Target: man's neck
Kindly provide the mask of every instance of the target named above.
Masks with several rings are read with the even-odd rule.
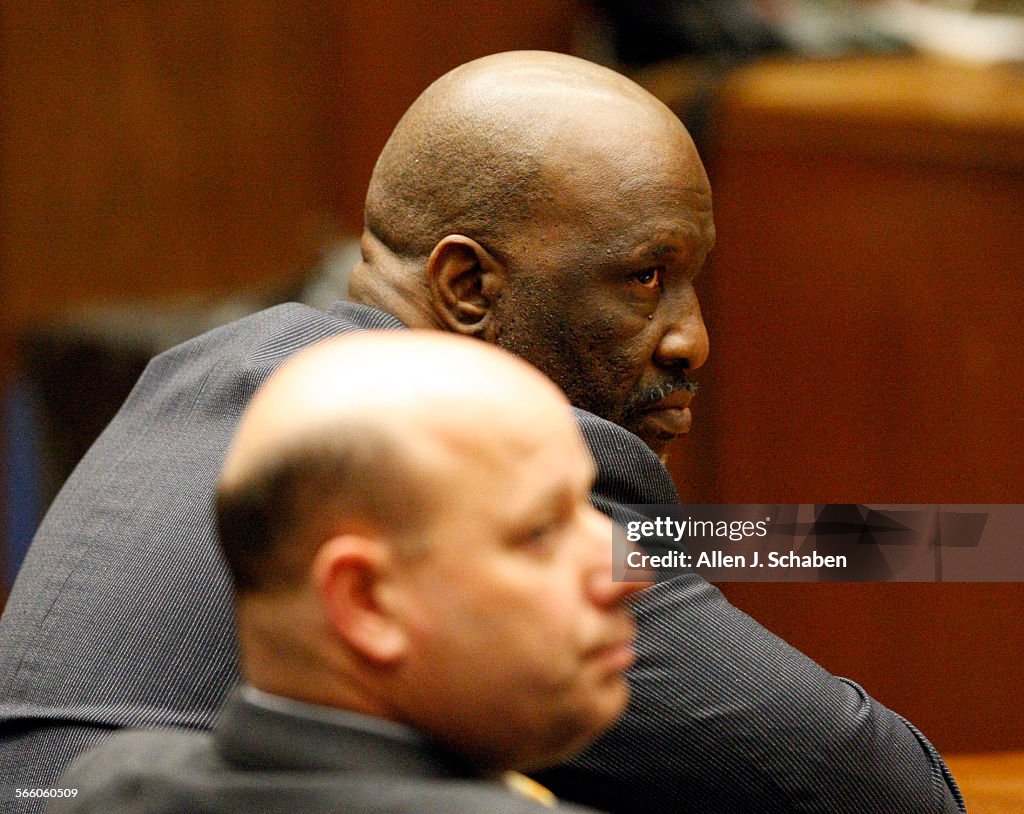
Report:
[[[365,230],[361,240],[362,259],[352,271],[349,281],[348,299],[357,303],[377,308],[395,317],[411,329],[442,329],[443,325],[437,318],[430,304],[425,269],[422,262],[399,257],[369,232]]]

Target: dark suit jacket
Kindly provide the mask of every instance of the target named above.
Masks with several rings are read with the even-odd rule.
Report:
[[[363,329],[404,327],[387,313],[340,302],[326,314],[294,303],[268,310],[203,335],[153,360],[119,413],[70,478],[48,513],[25,560],[0,625],[0,782],[47,787],[76,754],[117,727],[210,727],[237,673],[229,581],[215,542],[211,500],[219,466],[242,409],[258,385],[291,353],[326,336]],[[729,604],[717,589],[691,573],[648,589],[638,604],[639,660],[629,675],[634,697],[622,722],[585,754],[548,779],[559,796],[622,812],[844,812],[851,814],[957,811],[959,797],[941,759],[917,731],[851,683],[832,676]],[[599,467],[593,502],[615,516],[628,504],[677,502],[676,491],[665,469],[635,435],[592,415],[577,410],[578,421]]]
[[[59,788],[78,789],[78,795],[53,801],[47,811],[59,814],[312,814],[319,812],[421,814],[541,814],[549,809],[514,793],[496,780],[482,778],[453,755],[427,745],[320,720],[293,715],[256,706],[238,694],[230,696],[212,734],[174,730],[122,732],[81,757],[59,784]],[[557,810],[580,814],[593,810],[560,805]]]

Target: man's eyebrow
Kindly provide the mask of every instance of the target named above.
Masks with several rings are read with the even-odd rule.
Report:
[[[660,240],[652,241],[646,245],[641,245],[635,253],[635,257],[639,259],[648,259],[660,262],[677,257],[696,257],[701,250],[696,243],[690,241],[690,235],[682,236],[681,242],[667,242]]]
[[[592,472],[588,469],[584,476],[574,474],[564,478],[550,488],[543,496],[538,498],[534,506],[535,511],[539,513],[541,505],[549,511],[556,513],[569,509],[575,504],[581,490],[589,494],[596,479],[596,472]]]
[[[660,244],[647,249],[644,253],[652,256],[656,259],[661,259],[667,255],[676,254],[679,252],[679,247],[667,244]]]

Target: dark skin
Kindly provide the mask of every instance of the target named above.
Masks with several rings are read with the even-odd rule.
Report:
[[[606,131],[587,159],[609,169],[596,178],[569,173],[557,184],[559,205],[537,220],[534,234],[536,249],[513,267],[507,292],[496,304],[496,317],[501,326],[497,342],[534,363],[558,382],[576,405],[623,426],[639,435],[656,452],[661,453],[669,440],[689,430],[689,416],[681,413],[689,403],[688,372],[700,367],[708,356],[708,340],[693,284],[714,242],[709,190],[695,153],[686,155],[687,142],[670,125],[661,132],[652,126],[645,152],[625,140],[619,145]],[[542,239],[552,233],[565,236],[555,242]]]
[[[574,73],[576,65],[558,56],[550,66],[545,55],[522,55],[525,62],[543,67],[537,76],[489,84],[484,94],[503,96],[502,113],[509,121],[542,122],[524,127],[529,136],[543,140],[543,192],[533,200],[531,216],[517,225],[511,237],[493,246],[460,234],[445,234],[437,243],[424,264],[394,259],[371,235],[364,236],[365,263],[355,271],[353,293],[358,300],[384,308],[414,327],[432,327],[477,337],[509,349],[541,369],[566,392],[573,404],[630,429],[661,455],[669,441],[689,431],[690,372],[703,364],[708,354],[708,340],[693,283],[714,243],[710,190],[701,162],[686,131],[670,111],[630,83],[608,72]],[[390,286],[370,285],[387,268],[405,283]]]

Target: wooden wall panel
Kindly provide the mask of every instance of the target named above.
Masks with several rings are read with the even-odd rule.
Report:
[[[1018,584],[733,584],[719,586],[733,603],[837,675],[849,676],[885,705],[906,716],[921,729],[943,753],[1018,750],[1024,745],[1024,713],[1020,699],[1024,645],[1024,589]]]
[[[1024,417],[1013,397],[1024,385],[1019,349],[1024,345],[1020,260],[1024,255],[1024,176],[993,170],[863,163],[859,158],[797,155],[767,151],[723,156],[717,165],[716,190],[721,245],[710,282],[721,305],[708,314],[717,354],[707,369],[717,382],[701,398],[717,420],[739,429],[717,438],[722,498],[739,502],[768,490],[783,502],[1014,502],[1024,489],[1024,471],[1016,454],[1024,437]]]
[[[359,231],[365,187],[376,156],[402,111],[431,79],[469,58],[512,48],[567,48],[576,5],[570,0],[332,3],[220,2],[170,5],[149,0],[95,5],[14,0],[0,11],[0,111],[5,135],[0,150],[0,255],[7,329],[57,314],[79,302],[231,289],[293,278],[315,258],[324,231]]]
[[[141,2],[92,5],[18,2],[4,5],[1,109],[4,129],[0,222],[8,320],[16,326],[59,313],[80,302],[235,288],[292,275],[312,257],[307,223],[316,211],[314,151],[322,119],[317,66],[329,59],[330,30],[310,7],[252,3],[168,4]]]

